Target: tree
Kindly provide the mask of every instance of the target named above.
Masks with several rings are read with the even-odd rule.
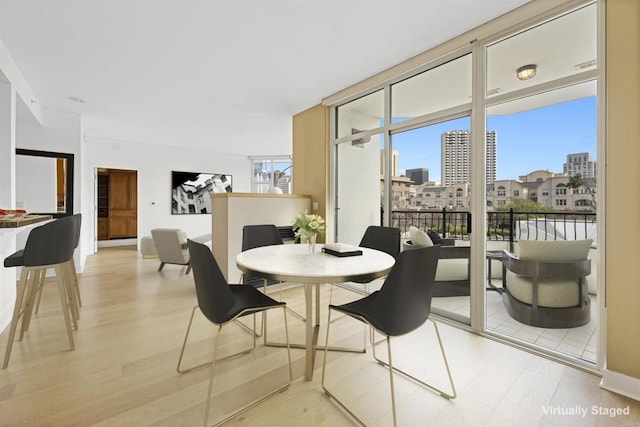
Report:
[[[508,211],[513,208],[514,212],[556,212],[552,207],[536,202],[518,197],[509,197],[509,203],[505,205],[499,206],[495,209],[498,211]]]

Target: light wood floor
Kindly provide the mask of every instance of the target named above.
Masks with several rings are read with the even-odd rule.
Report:
[[[210,371],[204,368],[180,376],[175,369],[191,308],[196,303],[192,275],[185,276],[182,267],[167,265],[162,273],[157,273],[158,260],[144,259],[133,248],[106,248],[88,259],[80,281],[83,303],[76,339],[76,351],[69,351],[56,286],[45,287],[41,309],[22,342],[16,342],[8,369],[0,371],[0,426],[182,426],[201,425]],[[440,323],[440,329],[459,397],[451,402],[396,376],[400,426],[505,426],[570,425],[581,426],[640,425],[640,403],[600,389],[598,377]],[[302,350],[292,350],[295,382],[287,390],[228,423],[239,426],[349,426],[355,423],[322,393],[320,382],[323,354],[319,352],[313,381],[303,381],[304,358]],[[366,354],[329,353],[327,383],[368,425],[391,426],[387,371],[372,361],[369,349]],[[269,387],[280,385],[286,374],[286,352],[282,349],[259,345],[252,354],[219,365],[210,418],[211,423]],[[394,362],[446,388],[446,381],[430,321],[417,332],[398,339],[394,347]],[[198,313],[193,328],[193,336],[187,349],[186,363],[202,363],[211,357],[211,345],[214,329]],[[356,346],[362,342],[363,328],[349,319],[340,319],[332,325],[331,343]],[[233,324],[223,329],[223,353],[251,344],[249,335]],[[284,291],[288,304],[302,312],[304,304],[302,289],[295,287]],[[283,338],[282,314],[274,312],[269,318],[270,339]],[[303,341],[303,323],[289,315],[291,341]],[[344,290],[335,290],[333,303],[356,298],[354,294]],[[593,412],[628,409],[630,414],[613,417]],[[8,330],[0,335],[0,350],[4,352]],[[323,307],[328,303],[328,285],[322,289]],[[585,409],[586,416],[564,414]],[[325,309],[320,322],[326,324]],[[320,334],[322,344],[325,336],[323,327]]]

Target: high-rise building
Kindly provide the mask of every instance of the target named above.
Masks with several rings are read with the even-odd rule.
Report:
[[[452,185],[458,183],[471,182],[471,136],[469,130],[456,130],[442,133],[441,138],[441,185]],[[491,184],[496,180],[497,174],[496,166],[497,162],[497,135],[496,131],[487,131],[486,136],[486,183]]]
[[[596,179],[597,169],[597,162],[592,160],[591,155],[585,152],[586,153],[578,153],[568,154],[566,163],[563,164],[563,172],[568,174],[568,176],[572,176],[580,174],[584,179]]]
[[[415,169],[407,169],[405,175],[413,181],[414,185],[421,185],[429,181],[429,169],[425,168],[419,168]]]
[[[391,176],[394,177],[399,176],[399,154],[397,150],[392,150],[391,171]],[[380,170],[381,176],[384,176],[386,172],[385,163],[384,150],[380,150]]]

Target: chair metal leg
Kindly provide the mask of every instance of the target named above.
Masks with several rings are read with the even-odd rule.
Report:
[[[24,267],[22,270],[20,279],[17,284],[16,300],[13,312],[9,335],[8,337],[2,369],[6,369],[8,366],[18,322],[22,312],[27,285],[28,270]]]
[[[272,343],[268,342],[267,336],[266,317],[266,310],[263,314],[262,330],[261,335],[257,335],[258,337],[264,334],[264,345],[275,346],[284,346],[278,343]],[[288,307],[285,306],[287,311],[294,316],[304,322],[306,321],[304,316],[301,315],[296,312]],[[267,287],[268,282],[265,277],[263,280],[263,292],[266,296],[268,294]],[[280,297],[280,301],[282,301],[282,282],[280,282],[279,287]]]
[[[436,322],[430,319],[434,326],[436,334],[443,358],[445,366],[452,390],[451,394],[443,391],[393,366],[392,358],[391,341],[389,336],[386,336],[388,355],[388,363],[378,358],[375,351],[375,343],[373,346],[373,356],[376,361],[389,369],[389,374],[391,398],[393,421],[395,427],[397,424],[397,419],[393,373],[396,372],[424,387],[438,393],[443,397],[450,399],[455,399],[457,395],[442,342]],[[323,389],[326,395],[333,400],[346,412],[363,427],[366,424],[361,420],[338,399],[325,385],[325,378],[327,355],[325,350],[321,383]],[[329,338],[329,334],[331,323],[331,310],[330,308],[327,323],[327,333],[325,343],[325,349],[328,349]],[[371,327],[371,341],[374,342],[373,334],[375,333]]]
[[[434,320],[428,319],[433,323],[446,370],[452,391],[450,394],[429,384],[399,369],[395,367],[391,367],[392,370],[400,374],[422,386],[438,393],[443,397],[450,399],[454,399],[458,396],[455,387],[451,374],[448,362],[436,322]],[[378,358],[375,351],[375,346],[373,346],[373,357],[381,365],[389,367],[390,364]]]
[[[292,369],[288,335],[288,328],[286,314],[286,306],[283,306],[283,311],[285,326],[287,346],[287,353],[289,365],[289,381],[286,385],[281,386],[257,399],[221,420],[216,422],[213,426],[220,426],[226,423],[232,419],[244,413],[277,394],[287,389],[290,385],[293,379],[292,373]],[[216,360],[217,342],[217,336],[214,351],[214,361],[211,368],[210,381],[206,407],[204,425],[207,426],[208,418],[208,414],[210,406],[214,374],[215,362],[227,359],[225,358]],[[220,335],[221,325],[218,332],[218,336]],[[256,337],[254,335],[254,343]]]
[[[394,385],[393,374],[394,368],[393,370],[392,360],[391,341],[389,336],[387,336],[386,339],[388,352],[388,356],[389,364],[388,363],[389,371],[390,386],[391,398],[392,409],[393,423],[394,427],[397,426],[396,404],[395,399],[395,390]]]
[[[334,394],[329,391],[325,385],[325,380],[326,364],[328,355],[329,345],[328,347],[329,339],[329,335],[331,323],[331,311],[333,310],[329,309],[327,325],[327,329],[325,341],[324,352],[323,366],[321,380],[321,385],[326,395],[331,399],[332,399],[346,412],[356,421],[362,426],[366,426],[366,424],[361,420],[337,398]]]
[[[184,369],[181,368],[181,365],[186,346],[192,323],[195,313],[198,308],[197,304],[192,310],[189,321],[188,326],[183,343],[180,354],[177,367],[176,369],[178,373],[184,374],[193,370],[210,365],[213,362],[207,362],[194,366]],[[227,356],[218,361],[224,360],[235,357],[241,355],[250,353],[255,348],[256,344],[256,340],[254,335],[253,340],[253,344],[252,348],[247,349]]]
[[[204,417],[204,426],[208,426],[208,421],[216,363],[247,352],[245,351],[219,359],[217,358],[218,342],[223,325],[218,325],[218,329],[213,344],[213,354],[212,361],[187,370],[180,370],[180,365],[195,311],[197,305],[192,311],[187,331],[181,352],[178,364],[178,372],[183,373],[201,366],[211,365],[210,378]],[[219,426],[256,406],[271,397],[287,389],[293,380],[291,358],[289,344],[288,327],[286,313],[286,306],[282,306],[285,326],[285,331],[287,346],[287,353],[289,368],[289,380],[286,385],[281,386],[276,389],[257,399],[221,420],[216,422],[215,426]],[[253,334],[253,347],[250,351],[255,348],[256,340],[255,334]],[[254,329],[255,327],[255,316],[254,318]]]
[[[191,270],[191,263],[189,263],[187,264],[187,268],[185,274],[186,275],[188,275]]]
[[[294,316],[300,320],[304,322],[306,321],[304,316],[301,315],[292,309],[286,306],[286,310]],[[280,282],[279,285],[280,301],[283,301],[282,296],[282,282]],[[265,280],[265,295],[266,293],[266,278]]]
[[[165,266],[165,262],[161,262],[159,267],[157,271],[159,272],[162,271],[163,267]]]
[[[195,312],[198,307],[196,304],[192,310],[189,321],[188,326],[183,343],[180,354],[177,367],[177,373],[185,373],[195,368],[190,368],[186,370],[181,370],[181,364],[187,342],[193,319]],[[194,367],[196,368],[207,365],[205,364]]]
[[[306,321],[304,316],[301,315],[292,309],[286,306],[286,310],[291,314],[297,318],[304,322]],[[268,280],[264,278],[263,279],[263,292],[266,296],[268,293],[267,288]],[[279,282],[279,301],[283,301],[282,296],[282,283],[284,282]]]
[[[236,322],[242,329],[256,337],[261,337],[263,333],[262,328],[262,324],[261,326],[260,333],[256,333],[256,323],[255,318],[256,314],[253,314],[253,321],[254,325],[253,329],[252,329],[240,321],[240,319],[236,319]]]
[[[204,426],[207,426],[208,417],[210,406],[212,391],[216,358],[218,346],[217,343],[219,338],[221,334],[222,325],[219,325],[217,333],[214,339],[213,347],[213,355],[211,364],[210,377],[207,399],[204,417]]]
[[[266,311],[262,313],[263,317],[263,321],[261,325],[260,333],[257,333],[256,330],[255,314],[253,315],[254,319],[254,326],[253,330],[243,323],[238,318],[236,321],[239,326],[247,332],[252,334],[256,336],[256,337],[260,337],[263,335],[264,325],[264,319],[266,315]],[[240,277],[239,283],[242,284],[244,283],[244,273],[242,273]]]

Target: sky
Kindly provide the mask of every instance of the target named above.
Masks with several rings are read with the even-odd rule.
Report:
[[[520,176],[538,170],[548,170],[552,172],[562,172],[568,154],[586,152],[590,153],[593,161],[597,160],[596,145],[597,138],[596,119],[596,96],[575,100],[509,115],[487,117],[487,131],[493,130],[497,131],[497,179],[516,179]],[[399,152],[399,172],[402,176],[406,169],[421,168],[429,168],[429,180],[440,182],[440,142],[442,133],[453,130],[465,130],[470,128],[470,118],[466,117],[394,135],[392,139],[393,149]]]

